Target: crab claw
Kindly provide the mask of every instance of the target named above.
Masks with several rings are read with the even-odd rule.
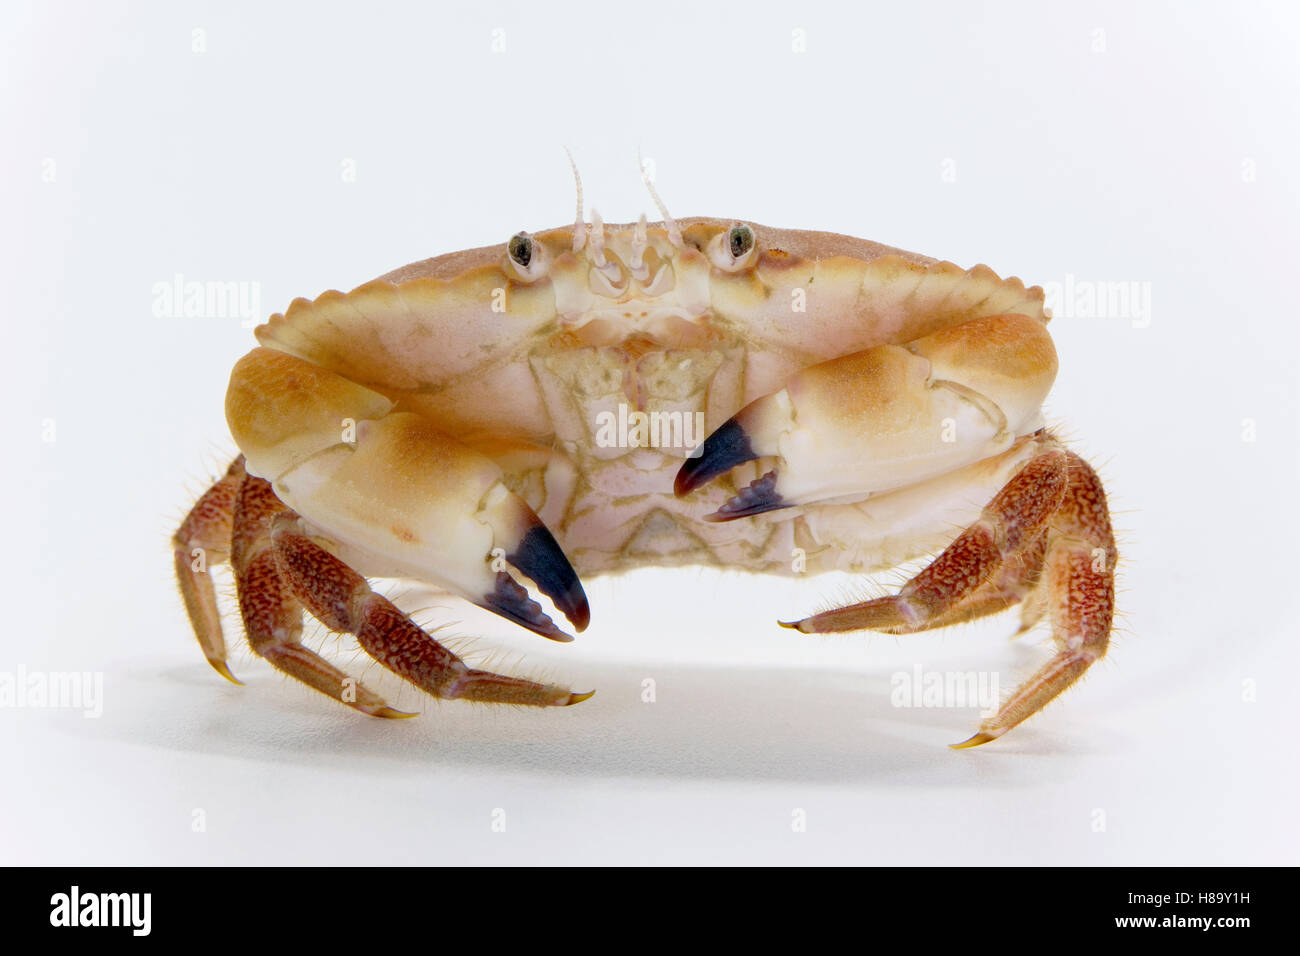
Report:
[[[845,503],[917,483],[1006,450],[1017,437],[1041,427],[1041,406],[1056,373],[1056,356],[1042,322],[1019,314],[976,319],[903,345],[883,345],[810,366],[787,380],[785,387],[752,402],[707,437],[698,456],[684,462],[673,485],[678,496],[685,495],[745,461],[772,458],[776,464],[707,518],[723,521],[799,505]]]
[[[532,580],[580,632],[590,621],[590,609],[579,578],[557,541],[529,505],[506,487],[502,470],[492,459],[446,434],[421,415],[391,411],[391,402],[322,368],[287,354],[263,348],[255,350],[236,366],[227,398],[227,416],[236,440],[247,446],[247,472],[271,480],[275,495],[332,544],[349,565],[366,575],[410,578],[433,583],[552,640],[571,640],[505,570],[507,563]],[[340,441],[339,420],[354,422],[355,439]],[[270,406],[280,411],[269,423],[257,410]]]
[[[532,580],[580,632],[589,625],[590,611],[586,595],[576,572],[551,532],[526,503],[498,481],[489,491],[480,510],[480,517],[493,531],[494,554],[503,554],[505,561]],[[529,599],[526,591],[507,572],[497,571],[493,589],[473,602],[552,640],[568,641],[573,639],[557,628],[537,604]]]
[[[434,582],[480,606],[554,641],[572,640],[504,569],[507,563],[532,580],[580,632],[589,624],[590,610],[581,582],[557,541],[529,505],[506,487],[499,467],[487,457],[441,433],[422,417],[408,413],[392,413],[378,420],[358,422],[355,450],[338,449],[322,453],[275,483],[276,494],[310,520],[320,521],[341,546],[361,552],[348,562],[378,575],[407,577]]]
[[[706,438],[698,455],[687,459],[680,469],[674,481],[674,492],[677,497],[682,497],[738,465],[755,459],[760,456],[754,451],[749,436],[737,417],[732,417]]]
[[[697,457],[687,458],[674,480],[674,493],[681,498],[740,464],[761,458],[781,455],[781,438],[789,429],[792,419],[788,388],[757,400],[727,421],[706,438]],[[779,475],[774,469],[754,480],[712,514],[704,516],[706,520],[718,522],[736,519],[788,507],[796,503],[787,497],[787,488],[778,489]]]
[[[475,604],[549,639],[559,642],[571,642],[573,637],[560,630],[536,602],[529,598],[527,590],[520,585],[507,572],[497,572],[496,586],[493,592],[485,595]]]
[[[360,557],[361,566],[378,567],[377,574],[394,574],[438,583],[474,603],[554,641],[572,640],[504,569],[507,563],[532,580],[580,632],[590,623],[590,609],[579,577],[556,540],[530,506],[506,487],[501,470],[491,459],[443,434],[422,417],[409,413],[392,413],[376,421],[358,422],[356,449],[324,452],[274,485],[292,507],[329,527],[329,535],[373,558]],[[314,466],[329,474],[303,475]]]

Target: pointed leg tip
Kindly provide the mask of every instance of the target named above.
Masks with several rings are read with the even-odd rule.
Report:
[[[415,712],[406,712],[398,710],[387,705],[384,705],[376,708],[364,710],[366,713],[372,716],[388,719],[407,719],[416,717],[419,714]]]
[[[999,735],[990,734],[983,732],[978,732],[963,742],[949,745],[951,749],[957,750],[974,748],[990,742],[998,738]]]
[[[222,676],[234,684],[242,686],[242,682],[231,672],[225,660],[207,658],[209,664]]]
[[[584,693],[570,693],[567,700],[561,706],[571,706],[589,699],[595,694],[595,690]]]
[[[899,633],[910,627],[899,608],[899,598],[877,599],[859,604],[845,606],[824,611],[798,621],[782,624],[806,634],[826,634],[868,630],[880,632]]]
[[[801,632],[802,633],[809,633],[803,629],[804,619],[792,621],[777,621],[778,625],[784,628],[793,629]]]

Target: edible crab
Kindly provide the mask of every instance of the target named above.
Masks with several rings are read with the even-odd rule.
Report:
[[[367,577],[407,577],[441,588],[554,641],[572,640],[508,569],[529,580],[579,632],[591,616],[580,577],[655,566],[705,565],[784,575],[835,570],[866,573],[936,552],[938,556],[896,593],[784,623],[805,634],[864,629],[910,634],[1022,605],[1022,630],[1048,617],[1056,653],[959,747],[979,745],[1005,734],[1075,682],[1107,649],[1113,611],[1116,553],[1104,491],[1094,470],[1045,428],[1040,410],[1058,369],[1042,292],[980,266],[969,269],[849,236],[706,218],[674,219],[614,226],[584,219],[580,189],[576,224],[407,265],[351,291],[298,300],[256,330],[258,345],[234,366],[226,398],[227,422],[241,453],[194,507],[174,537],[176,572],[191,621],[208,662],[232,681],[210,567],[228,560],[233,568],[240,614],[252,649],[276,668],[360,712],[383,717],[408,716],[301,643],[304,610],[334,631],[347,632],[379,663],[438,698],[566,707],[591,694],[469,667],[368,584]]]

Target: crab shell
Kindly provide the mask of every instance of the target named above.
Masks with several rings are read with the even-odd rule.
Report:
[[[227,419],[250,474],[262,477],[326,547],[364,575],[418,578],[484,605],[504,556],[556,600],[580,629],[587,621],[572,599],[570,574],[590,575],[648,565],[704,564],[775,573],[874,569],[943,548],[1027,459],[1057,367],[1041,291],[977,265],[971,270],[860,239],[828,233],[739,226],[731,220],[690,219],[666,223],[559,229],[411,264],[351,291],[298,300],[255,331],[260,345],[235,365],[226,400]]]

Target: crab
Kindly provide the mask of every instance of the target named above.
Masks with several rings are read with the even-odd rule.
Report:
[[[359,712],[380,717],[411,717],[301,643],[304,610],[331,630],[350,633],[378,663],[437,698],[543,706],[571,706],[592,694],[470,667],[370,585],[368,577],[411,579],[447,591],[556,642],[571,640],[510,569],[528,580],[580,633],[591,617],[581,578],[650,566],[704,565],[784,576],[838,570],[864,574],[937,554],[896,593],[781,623],[807,635],[866,629],[906,635],[1021,606],[1021,631],[1049,618],[1055,653],[957,748],[991,742],[1046,706],[1106,653],[1113,615],[1116,553],[1104,491],[1094,469],[1045,428],[1041,409],[1058,369],[1041,288],[849,236],[709,218],[673,219],[650,187],[663,219],[616,226],[584,218],[580,185],[576,223],[410,264],[353,290],[297,300],[254,331],[259,345],[236,363],[226,395],[226,418],[240,454],[190,511],[172,540],[178,582],[197,639],[210,665],[233,682],[210,568],[229,562],[251,650],[277,669]]]

